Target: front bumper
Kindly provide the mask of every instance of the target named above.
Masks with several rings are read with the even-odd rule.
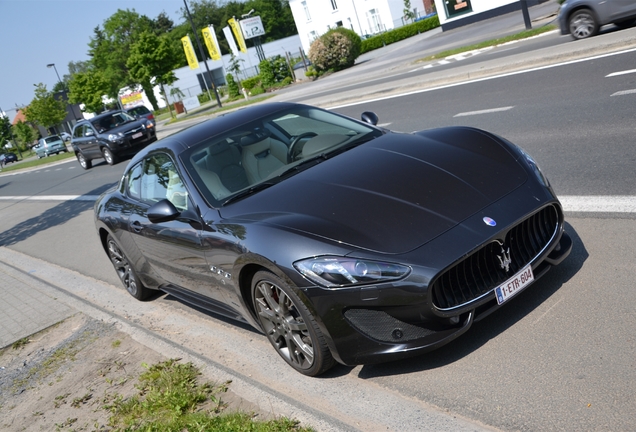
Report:
[[[328,338],[332,353],[339,362],[349,365],[374,363],[400,359],[434,350],[452,341],[467,331],[473,324],[499,308],[494,290],[502,280],[453,307],[443,309],[435,302],[432,287],[441,274],[477,253],[488,244],[508,234],[545,209],[554,207],[558,212],[554,233],[547,237],[547,243],[539,248],[536,256],[528,261],[532,267],[535,281],[544,275],[553,266],[560,264],[572,251],[572,239],[563,229],[564,223],[559,203],[549,190],[544,189],[541,208],[527,198],[540,199],[539,191],[529,191],[524,186],[447,233],[411,253],[391,258],[398,262],[412,266],[413,271],[407,278],[396,282],[348,289],[332,290],[315,287],[302,289],[315,315],[321,318],[319,324]],[[481,220],[485,216],[495,216],[502,229],[488,237],[484,235],[491,229]]]

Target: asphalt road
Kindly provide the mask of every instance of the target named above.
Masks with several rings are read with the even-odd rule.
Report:
[[[633,414],[636,410],[636,341],[633,330],[636,323],[634,280],[636,225],[634,213],[566,212],[567,228],[575,241],[572,256],[505,307],[474,326],[467,334],[438,351],[406,361],[350,368],[338,366],[321,379],[309,379],[294,372],[280,361],[265,339],[251,330],[191,309],[165,296],[143,304],[125,296],[94,234],[91,201],[1,199],[9,196],[92,195],[118,180],[126,163],[111,167],[101,164],[84,173],[74,161],[27,173],[0,177],[0,244],[104,282],[100,292],[78,293],[161,335],[289,397],[341,421],[346,430],[441,430],[427,421],[426,411],[437,409],[475,422],[475,429],[490,427],[505,430],[633,430]],[[535,156],[560,195],[612,196],[635,195],[633,132],[636,73],[612,74],[636,69],[636,53],[625,54],[481,82],[340,108],[340,112],[358,117],[362,110],[376,110],[383,125],[402,131],[459,124],[486,128],[519,144]]]

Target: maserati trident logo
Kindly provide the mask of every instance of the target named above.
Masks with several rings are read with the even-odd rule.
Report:
[[[502,246],[501,252],[502,256],[498,255],[497,256],[500,262],[500,265],[501,269],[504,269],[506,273],[509,272],[510,268],[511,260],[510,252],[509,248],[505,251]]]

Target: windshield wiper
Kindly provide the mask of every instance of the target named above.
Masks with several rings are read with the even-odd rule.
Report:
[[[247,196],[252,194],[270,187],[276,183],[273,182],[263,182],[265,183],[260,183],[249,188],[245,189],[230,197],[222,203],[223,206],[227,204],[243,198]]]

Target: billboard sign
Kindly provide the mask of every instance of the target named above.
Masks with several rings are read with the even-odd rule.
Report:
[[[260,16],[256,16],[240,20],[240,25],[245,39],[250,39],[259,36],[265,35],[265,31],[263,26],[262,21]]]

